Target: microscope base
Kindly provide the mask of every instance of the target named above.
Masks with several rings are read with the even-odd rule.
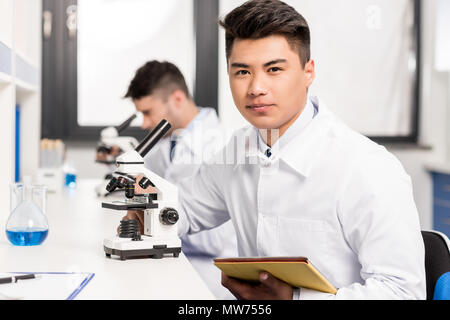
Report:
[[[178,257],[181,251],[181,247],[177,248],[168,248],[166,247],[149,249],[139,250],[120,250],[104,247],[104,252],[105,250],[106,257],[111,257],[112,255],[117,256],[123,261],[124,261],[130,258],[143,258],[162,259],[165,254],[173,254],[173,257]]]
[[[177,258],[181,252],[181,241],[179,238],[165,239],[155,239],[151,237],[143,236],[142,235],[143,241],[133,241],[130,239],[126,239],[117,237],[113,240],[109,239],[105,239],[104,244],[104,249],[106,257],[117,256],[123,261],[128,259],[137,258],[145,258],[160,259],[169,254]]]

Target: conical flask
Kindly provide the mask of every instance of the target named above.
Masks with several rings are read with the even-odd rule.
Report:
[[[22,246],[28,246],[39,245],[47,238],[49,227],[47,217],[45,216],[46,198],[46,190],[45,186],[40,186],[24,185],[19,183],[11,185],[10,189],[11,201],[11,212],[6,225],[6,236],[13,245]]]

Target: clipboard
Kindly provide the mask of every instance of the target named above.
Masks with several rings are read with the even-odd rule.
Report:
[[[96,273],[59,272],[11,272],[9,273],[0,273],[0,277],[5,277],[17,275],[32,274],[36,274],[36,279],[23,280],[16,283],[6,284],[0,284],[0,299],[25,300],[73,300],[86,286],[92,279]]]
[[[263,271],[267,271],[275,277],[295,287],[304,287],[322,292],[336,294],[337,290],[312,264],[306,257],[257,257],[253,258],[218,258],[214,259],[214,264],[226,274],[227,276],[243,280],[259,282],[259,274]]]

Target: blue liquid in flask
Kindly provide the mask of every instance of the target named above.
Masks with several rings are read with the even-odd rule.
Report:
[[[24,230],[23,229],[14,228],[5,231],[9,240],[13,245],[22,246],[29,246],[40,245],[47,237],[48,233],[48,229],[36,228],[32,228]]]

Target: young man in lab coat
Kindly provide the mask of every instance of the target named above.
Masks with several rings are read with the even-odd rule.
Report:
[[[291,7],[278,0],[253,0],[245,3],[228,14],[221,23],[225,30],[229,82],[236,107],[252,126],[236,132],[226,147],[212,161],[203,165],[194,177],[183,182],[180,197],[180,234],[193,233],[216,227],[231,219],[237,234],[239,256],[305,256],[338,289],[336,295],[319,292],[304,288],[295,288],[265,272],[260,273],[260,283],[249,283],[222,275],[222,284],[239,299],[424,299],[426,294],[425,283],[424,247],[410,179],[397,159],[384,148],[346,126],[318,98],[307,95],[315,76],[315,66],[310,57],[310,32],[306,20]]]
[[[347,127],[316,97],[308,96],[308,89],[315,77],[315,63],[310,58],[310,32],[306,21],[295,9],[278,0],[253,0],[245,3],[228,14],[221,23],[225,30],[229,82],[236,107],[252,126],[237,132],[217,160],[203,166],[194,178],[190,179],[182,189],[181,204],[184,224],[179,231],[191,233],[215,227],[231,219],[237,231],[239,256],[307,256],[317,268],[338,290],[336,296],[303,288],[294,288],[266,273],[261,273],[259,285],[252,284],[222,275],[222,282],[238,299],[425,299],[424,247],[410,179],[397,159],[384,148]],[[234,159],[234,163],[219,163],[224,159]]]
[[[182,180],[194,175],[199,170],[200,164],[226,144],[225,132],[221,128],[218,118],[214,109],[197,106],[191,97],[183,75],[177,66],[169,62],[150,61],[138,69],[128,88],[125,97],[132,99],[137,111],[141,112],[143,116],[142,128],[151,130],[164,118],[171,124],[171,128],[166,137],[162,140],[149,152],[144,160],[147,168],[176,185]],[[182,250],[207,282],[214,293],[219,297],[226,297],[220,284],[218,289],[208,278],[212,272],[215,276],[218,271],[211,263],[213,257],[237,255],[236,238],[233,225],[229,222],[207,232],[182,236]],[[126,219],[135,218],[137,212],[128,212]]]

